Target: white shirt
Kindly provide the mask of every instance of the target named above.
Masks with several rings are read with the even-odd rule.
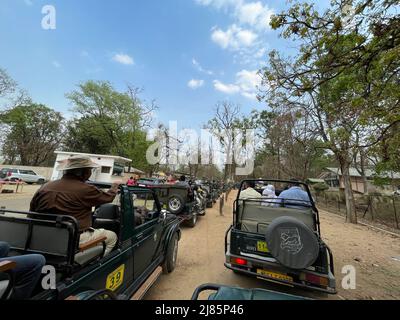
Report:
[[[245,190],[241,191],[240,194],[239,198],[240,200],[253,199],[261,198],[262,196],[261,194],[254,189],[250,187]]]

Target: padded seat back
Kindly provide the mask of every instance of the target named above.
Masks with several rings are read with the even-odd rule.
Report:
[[[261,205],[257,203],[245,202],[243,206],[242,204],[238,206],[239,214],[239,222],[241,222],[242,230],[250,232],[255,233],[265,234],[267,228],[270,223],[277,218],[284,216],[289,216],[297,219],[301,221],[307,225],[311,230],[315,230],[314,217],[314,213],[311,208],[305,208],[299,209],[280,207],[270,207]]]
[[[24,250],[27,243],[29,231],[29,225],[28,221],[23,221],[15,222],[13,218],[11,221],[0,221],[0,241],[7,242],[10,246],[20,250]]]
[[[103,204],[97,208],[94,214],[95,218],[98,219],[108,219],[110,220],[119,219],[120,216],[119,211],[119,206],[114,204]]]
[[[34,225],[32,227],[32,234],[29,249],[33,251],[39,252],[43,252],[48,254],[57,255],[67,256],[68,252],[70,237],[70,231],[66,228],[55,228],[54,226]]]
[[[104,229],[112,231],[118,235],[120,234],[120,209],[118,205],[112,204],[105,204],[98,207],[95,212],[93,216],[93,227],[97,229]]]
[[[49,217],[49,220],[41,220],[25,217],[12,217],[0,216],[0,241],[4,241],[9,243],[13,251],[28,253],[39,253],[44,255],[48,258],[55,257],[60,257],[65,260],[72,255],[77,248],[77,236],[78,230],[77,224],[73,218],[69,217],[62,217],[58,218],[54,216]]]

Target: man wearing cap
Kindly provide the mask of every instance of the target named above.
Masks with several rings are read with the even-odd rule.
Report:
[[[48,214],[68,215],[76,218],[79,224],[80,238],[80,243],[85,243],[103,237],[107,237],[105,255],[111,252],[117,241],[117,236],[114,232],[103,229],[92,229],[92,208],[104,204],[113,202],[118,192],[119,183],[112,184],[111,188],[106,192],[86,183],[92,174],[92,169],[100,167],[87,156],[79,155],[68,158],[56,169],[64,171],[63,177],[59,180],[50,182],[42,186],[35,194],[30,204],[30,211],[39,213]]]

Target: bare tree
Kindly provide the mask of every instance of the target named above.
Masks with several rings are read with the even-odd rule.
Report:
[[[222,148],[225,155],[225,163],[224,178],[225,180],[229,179],[233,181],[234,179],[234,166],[233,162],[234,152],[233,148],[235,139],[234,132],[239,126],[240,121],[239,118],[240,111],[240,107],[227,101],[217,103],[215,110],[215,116],[207,123],[206,127],[210,130],[212,134],[216,136]]]

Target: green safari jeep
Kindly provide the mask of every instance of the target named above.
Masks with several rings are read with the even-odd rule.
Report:
[[[80,245],[78,223],[74,217],[13,211],[5,209],[0,209],[0,241],[7,241],[11,247],[11,255],[18,255],[34,253],[45,255],[47,266],[53,266],[56,274],[56,287],[44,290],[40,280],[32,298],[36,300],[85,300],[98,292],[121,299],[141,299],[162,272],[169,273],[174,270],[177,258],[178,245],[181,235],[180,227],[181,220],[177,216],[162,209],[156,194],[152,189],[122,186],[115,203],[103,205],[97,208],[93,216],[93,227],[114,231],[118,236],[117,245],[111,253],[104,257],[105,245],[103,239]],[[142,214],[138,215],[139,210]]]

